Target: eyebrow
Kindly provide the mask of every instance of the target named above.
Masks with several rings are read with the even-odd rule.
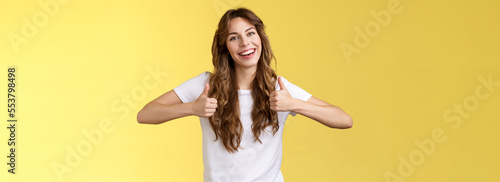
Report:
[[[246,32],[252,29],[256,29],[253,27],[250,27],[244,31]],[[232,32],[227,35],[236,34],[238,34],[236,32]]]

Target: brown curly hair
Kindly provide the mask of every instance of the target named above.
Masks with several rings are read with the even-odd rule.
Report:
[[[269,100],[271,92],[275,90],[276,79],[276,75],[270,64],[273,59],[276,61],[270,45],[270,42],[264,31],[264,25],[262,21],[256,14],[246,8],[230,9],[221,18],[214,36],[212,47],[212,59],[214,67],[214,72],[210,76],[210,89],[208,96],[212,98],[216,98],[218,102],[218,106],[214,115],[208,118],[216,137],[215,142],[220,137],[221,141],[228,152],[237,152],[242,138],[243,128],[240,118],[237,81],[235,74],[235,64],[228,50],[226,43],[230,20],[234,18],[240,17],[248,21],[254,25],[261,40],[262,52],[258,62],[254,80],[252,82],[252,87],[251,91],[254,103],[251,115],[253,122],[252,127],[252,131],[254,135],[254,141],[262,142],[259,138],[262,131],[271,126],[274,135],[279,129],[277,112],[270,109],[270,104]]]

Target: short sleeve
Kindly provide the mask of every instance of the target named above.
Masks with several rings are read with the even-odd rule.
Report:
[[[205,83],[208,83],[210,74],[210,72],[203,72],[203,73],[184,82],[178,86],[173,89],[174,91],[181,100],[183,103],[192,102],[198,98],[199,96],[203,91],[205,87]]]
[[[291,83],[286,79],[283,77],[282,76],[282,80],[290,94],[293,98],[299,99],[305,101],[307,101],[312,95],[306,91],[299,87]],[[297,113],[293,112],[289,113],[294,117],[295,117]],[[277,82],[277,89],[279,89],[279,85]],[[278,77],[279,79],[279,76]]]

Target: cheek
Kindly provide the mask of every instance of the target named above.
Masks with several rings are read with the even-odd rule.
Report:
[[[254,39],[255,44],[257,45],[259,50],[262,50],[262,46],[261,39],[257,36],[258,37]]]
[[[262,48],[263,46],[261,41],[260,38],[257,40],[258,49],[260,53],[262,50]]]
[[[255,40],[256,44],[257,42],[257,45],[261,46],[261,40],[259,36],[254,36],[256,37]]]
[[[236,44],[232,42],[228,42],[227,45],[227,47],[230,53],[232,54],[237,51],[238,47],[239,46],[235,45]]]

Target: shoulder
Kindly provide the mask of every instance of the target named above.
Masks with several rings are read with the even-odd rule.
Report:
[[[208,83],[211,73],[212,72],[206,71],[205,71],[190,79],[191,80],[194,82],[199,83],[203,83],[204,86],[204,83]]]
[[[204,84],[209,82],[210,75],[211,73],[207,71],[197,74],[199,75],[190,78],[189,80],[185,81],[173,89],[179,97],[184,103],[194,101],[203,91],[205,86],[206,85]]]
[[[276,78],[272,78],[274,79],[272,80],[277,79],[275,83],[276,90],[280,90],[279,82],[278,81],[280,77],[281,77],[282,80],[285,85],[285,87],[287,87],[292,84],[285,78],[286,77],[281,76],[278,75]]]
[[[212,73],[208,71],[204,71],[206,72],[203,72],[196,76],[196,78],[205,79],[205,78],[209,78],[211,74]]]
[[[297,98],[302,100],[307,101],[312,95],[302,88],[297,85],[292,83],[284,77],[282,76],[278,76],[277,78],[279,79],[281,77],[282,80],[284,85],[292,97]],[[278,80],[276,83],[276,88],[277,90],[281,90]]]
[[[211,74],[211,72],[207,71],[204,72],[199,75],[203,75],[205,77],[209,77]]]

